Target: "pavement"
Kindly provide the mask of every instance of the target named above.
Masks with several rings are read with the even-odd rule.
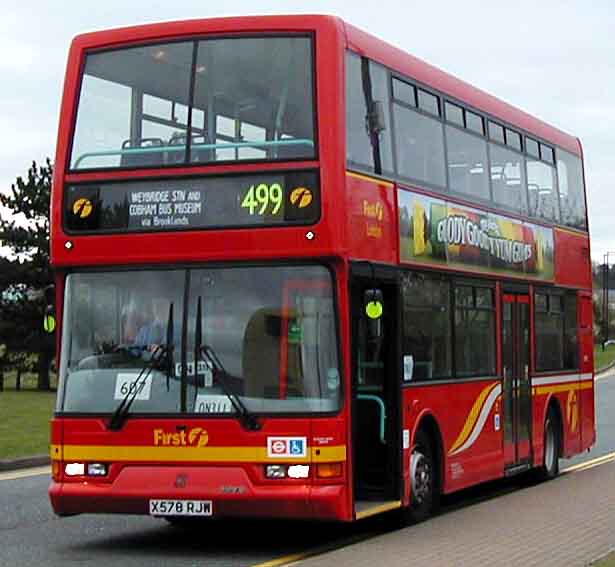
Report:
[[[355,567],[371,567],[384,564],[388,567],[441,567],[543,566],[570,567],[587,566],[615,548],[615,461],[564,474],[554,480],[529,487],[435,517],[424,523],[374,537],[346,547],[289,564],[304,567],[329,567],[333,565],[351,565]]]

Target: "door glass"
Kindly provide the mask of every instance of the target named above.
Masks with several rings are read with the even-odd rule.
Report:
[[[503,362],[504,384],[504,441],[510,444],[513,440],[513,383],[514,363],[513,359],[514,353],[513,340],[513,329],[512,310],[513,304],[505,302],[503,312]]]
[[[519,342],[517,350],[519,361],[519,369],[518,371],[520,383],[519,392],[520,399],[519,410],[519,418],[518,441],[524,441],[529,440],[530,436],[531,408],[531,387],[529,375],[529,305],[526,303],[517,303],[519,325],[518,330]]]

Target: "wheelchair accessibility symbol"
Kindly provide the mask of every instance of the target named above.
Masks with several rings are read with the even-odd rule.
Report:
[[[307,437],[268,437],[267,439],[268,457],[285,458],[301,458],[307,456]]]

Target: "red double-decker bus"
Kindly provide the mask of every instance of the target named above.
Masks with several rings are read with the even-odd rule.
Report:
[[[531,469],[546,479],[557,475],[559,459],[587,450],[595,441],[590,254],[580,141],[339,20],[325,15],[231,18],[164,23],[85,34],[74,39],[70,52],[61,111],[52,204],[52,250],[60,334],[60,383],[52,429],[52,503],[56,514],[135,513],[169,518],[255,516],[354,520],[395,508],[414,521],[430,515],[442,494]]]

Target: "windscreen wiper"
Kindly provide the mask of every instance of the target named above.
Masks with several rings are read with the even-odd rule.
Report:
[[[229,383],[230,376],[211,347],[207,345],[202,344],[202,307],[201,297],[199,296],[197,304],[197,317],[195,329],[195,379],[198,374],[196,370],[199,361],[203,360],[211,370],[213,381],[218,383],[236,411],[241,424],[248,430],[255,431],[261,429],[261,423],[249,411],[238,395],[234,393],[232,388]],[[198,390],[198,380],[194,380],[196,381]]]
[[[150,360],[141,370],[137,378],[134,383],[135,387],[129,390],[121,401],[111,417],[107,426],[109,430],[118,431],[122,429],[133,403],[141,389],[141,384],[145,384],[151,373],[154,368],[159,367],[161,362],[165,361],[167,385],[167,392],[171,386],[169,382],[174,370],[173,366],[173,303],[171,302],[169,309],[169,317],[167,323],[167,329],[166,344],[157,346],[153,352]]]

